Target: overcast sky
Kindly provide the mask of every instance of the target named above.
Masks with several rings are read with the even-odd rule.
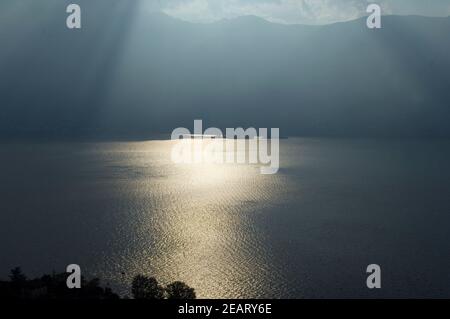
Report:
[[[232,18],[244,15],[256,15],[273,22],[286,23],[324,24],[355,19],[365,14],[368,3],[373,2],[378,3],[382,6],[384,14],[439,16],[450,16],[450,0],[380,0],[376,1],[370,0],[156,0],[155,7],[172,16],[192,22],[209,22],[226,18]]]

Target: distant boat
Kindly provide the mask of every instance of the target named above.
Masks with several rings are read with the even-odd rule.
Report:
[[[182,137],[184,139],[211,139],[222,138],[227,139],[227,137],[225,136],[204,134],[183,134]],[[267,137],[261,136],[256,136],[252,138],[255,139],[262,139],[260,140],[268,139]],[[279,139],[286,139],[289,137],[287,136],[280,136]],[[246,139],[247,140],[251,138],[248,136],[246,136],[242,139]],[[234,139],[238,139],[237,135],[236,137],[235,135]]]
[[[206,138],[210,139],[221,138],[221,136],[217,135],[199,134],[183,134],[182,137],[184,139],[202,139]]]

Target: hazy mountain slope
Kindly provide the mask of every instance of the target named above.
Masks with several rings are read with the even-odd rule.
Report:
[[[364,20],[318,27],[276,25],[254,17],[246,17],[209,24],[192,24],[161,15],[149,14],[132,5],[113,0],[107,11],[101,1],[84,5],[83,28],[80,32],[65,29],[65,6],[52,1],[43,10],[24,5],[0,21],[0,124],[3,137],[25,134],[76,135],[91,134],[146,134],[152,132],[169,132],[177,126],[191,126],[195,118],[205,119],[207,126],[232,127],[239,126],[280,127],[283,134],[311,135],[394,136],[450,136],[450,54],[450,19],[413,17],[383,17],[383,30],[367,30]],[[0,6],[3,15],[10,0]]]

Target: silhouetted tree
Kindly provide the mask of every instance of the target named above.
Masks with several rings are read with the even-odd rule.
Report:
[[[15,267],[10,271],[11,273],[9,277],[11,282],[14,283],[22,283],[26,281],[27,279],[27,278],[22,272],[21,268],[19,267]]]
[[[53,273],[50,275],[46,274],[39,278],[29,279],[23,273],[20,267],[13,268],[9,277],[10,281],[4,281],[0,280],[0,300],[5,299],[119,299],[121,298],[108,287],[101,287],[99,278],[95,278],[88,280],[81,276],[81,289],[69,289],[66,284],[68,273]],[[133,278],[132,285],[132,294],[135,299],[195,299],[196,295],[194,289],[182,282],[178,281],[172,283],[164,287],[160,286],[155,278],[142,275],[138,275]]]
[[[177,281],[170,284],[166,287],[167,298],[170,299],[195,299],[196,297],[195,290],[183,282]]]
[[[153,277],[149,277],[142,275],[138,275],[133,278],[132,284],[132,294],[135,299],[164,299],[164,289],[158,284],[157,280]]]
[[[11,269],[10,281],[0,281],[0,299],[119,299],[119,296],[112,291],[109,287],[104,288],[100,286],[100,280],[96,278],[88,281],[81,277],[82,287],[79,289],[68,289],[66,282],[68,274],[64,273],[48,275],[45,275],[40,278],[32,279],[28,280],[19,267]]]

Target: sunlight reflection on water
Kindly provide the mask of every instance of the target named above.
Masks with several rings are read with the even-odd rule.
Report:
[[[170,162],[170,151],[174,141],[153,141],[136,144],[136,151],[124,154],[114,165],[120,167],[128,174],[130,169],[139,171],[140,178],[127,183],[122,192],[131,193],[141,201],[140,208],[130,214],[130,220],[121,224],[130,234],[124,238],[115,238],[119,241],[124,240],[123,247],[126,251],[115,250],[112,256],[104,256],[111,264],[113,271],[108,275],[113,282],[119,269],[126,269],[125,279],[129,282],[134,274],[141,273],[155,276],[164,282],[181,280],[196,288],[200,297],[246,297],[255,296],[255,287],[264,285],[264,276],[270,262],[270,248],[259,244],[263,239],[253,224],[251,214],[255,214],[264,207],[273,205],[283,187],[283,177],[279,175],[267,176],[261,175],[257,165],[226,164],[203,163],[199,164],[174,164]],[[121,146],[107,153],[103,156],[116,158]],[[133,244],[130,248],[130,240]]]

